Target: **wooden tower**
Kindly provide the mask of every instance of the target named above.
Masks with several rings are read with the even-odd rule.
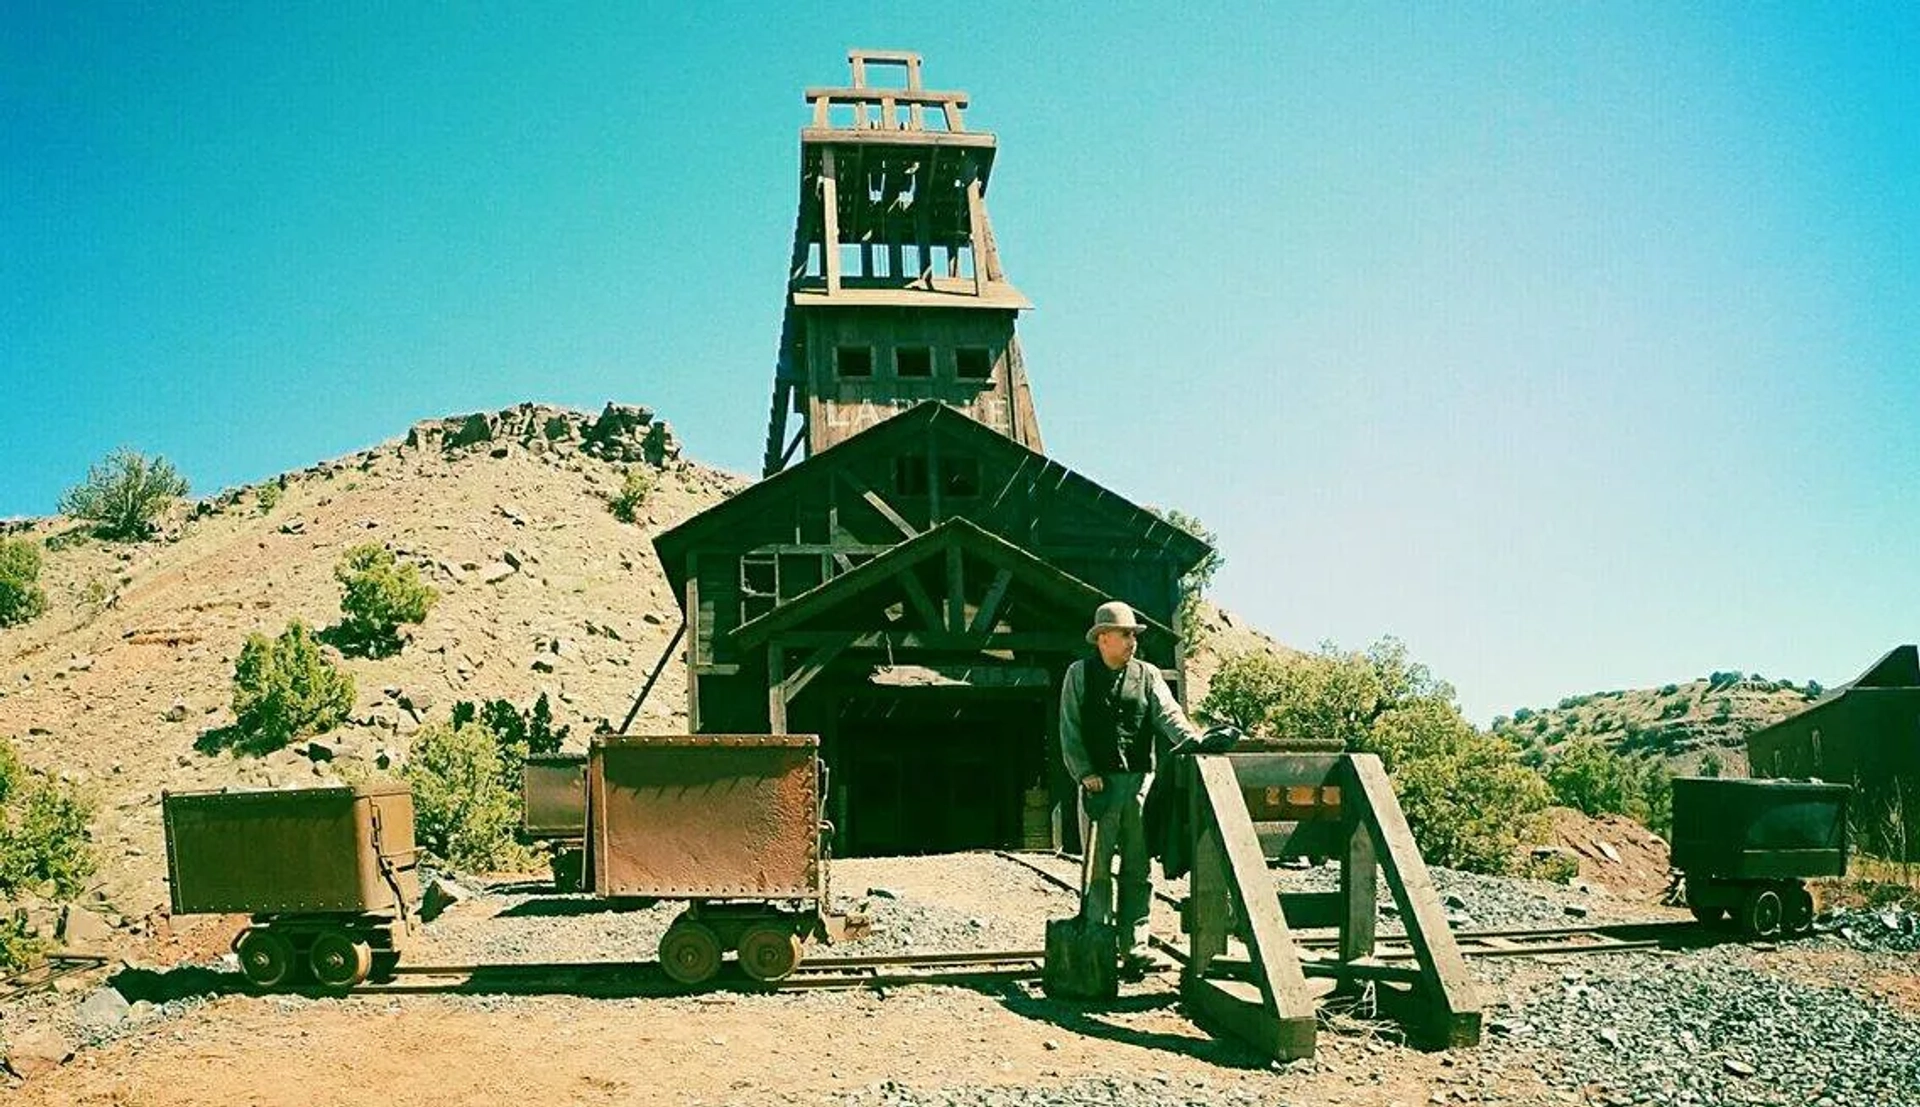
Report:
[[[966,93],[923,89],[920,57],[910,52],[850,51],[851,87],[807,90],[813,118],[801,132],[801,189],[764,461],[765,476],[782,471],[801,450],[810,457],[917,403],[937,399],[1038,453],[1043,448],[1014,321],[1031,304],[1006,278],[988,217],[986,194],[997,143],[994,134],[965,127]],[[868,85],[876,69],[904,78],[904,88]]]

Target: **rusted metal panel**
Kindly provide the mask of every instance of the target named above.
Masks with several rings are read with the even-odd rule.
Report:
[[[163,793],[163,811],[173,914],[240,913],[267,914],[329,912],[400,913],[402,905],[417,898],[412,798],[406,785],[373,784],[357,786],[258,791],[207,791]]]
[[[585,834],[586,812],[586,772],[587,756],[583,754],[550,754],[530,756],[523,766],[522,777],[524,806],[523,827],[529,836],[537,838],[583,838]]]
[[[824,894],[824,872],[821,860],[818,737],[810,735],[597,736],[588,756],[591,866],[595,892],[602,896],[695,899],[812,899]]]

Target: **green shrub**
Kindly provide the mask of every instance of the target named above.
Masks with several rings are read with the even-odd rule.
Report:
[[[652,490],[653,484],[651,477],[643,469],[636,467],[626,470],[621,489],[609,499],[610,511],[620,522],[632,524],[636,522],[638,510],[645,502]]]
[[[151,535],[160,516],[188,492],[188,484],[169,461],[159,456],[150,459],[131,449],[121,448],[90,468],[86,481],[64,493],[57,506],[62,515],[95,523],[94,531],[99,537],[116,540],[139,540]]]
[[[1461,716],[1451,688],[1408,657],[1404,644],[1385,638],[1362,653],[1346,653],[1327,646],[1314,656],[1285,660],[1266,653],[1229,659],[1216,675],[1201,709],[1214,717],[1285,738],[1336,738],[1349,750],[1378,754],[1387,770],[1417,842],[1429,863],[1492,873],[1509,871],[1521,846],[1545,831],[1540,816],[1548,801],[1547,785],[1523,761],[1520,749],[1505,739],[1478,731]]]
[[[558,752],[570,729],[569,725],[553,729],[551,707],[547,694],[542,692],[530,710],[522,712],[509,701],[502,699],[489,700],[477,705],[471,701],[457,701],[451,711],[453,726],[458,727],[476,722],[494,736],[500,763],[501,780],[515,796],[516,805],[520,802],[521,772],[528,756]]]
[[[417,834],[422,845],[442,861],[467,871],[495,871],[525,868],[532,859],[513,837],[520,821],[518,792],[504,783],[496,737],[482,725],[470,722],[460,725],[433,723],[416,733],[403,774],[412,786]]]
[[[1709,751],[1702,758],[1698,768],[1698,775],[1703,777],[1716,778],[1721,776],[1724,771],[1724,761],[1717,752]]]
[[[88,827],[95,811],[95,802],[76,787],[25,769],[11,743],[0,739],[0,899],[9,899],[27,891],[66,899],[79,895],[98,864]],[[0,965],[16,955],[13,939],[0,939]]]
[[[1205,543],[1209,548],[1204,557],[1177,581],[1179,591],[1178,622],[1184,644],[1189,651],[1195,649],[1203,643],[1205,636],[1204,624],[1200,614],[1200,606],[1213,579],[1224,565],[1224,558],[1218,549],[1218,535],[1203,524],[1198,518],[1176,509],[1169,509],[1164,512],[1155,511],[1166,521]]]
[[[304,624],[295,620],[274,640],[257,633],[248,636],[238,659],[233,680],[232,707],[236,717],[232,744],[242,752],[263,753],[281,748],[297,737],[331,730],[345,720],[355,699],[352,675],[340,671],[321,654],[320,647]]]
[[[341,603],[343,621],[329,632],[329,639],[345,652],[377,657],[398,652],[401,643],[397,632],[400,625],[422,623],[436,601],[439,593],[419,579],[418,569],[412,564],[399,565],[393,553],[379,544],[367,543],[346,550],[334,567],[334,575],[344,588]]]
[[[256,511],[261,515],[269,514],[280,502],[283,490],[281,485],[277,481],[262,484],[256,493]]]
[[[43,561],[39,546],[31,541],[0,538],[0,628],[24,623],[43,613],[46,607],[46,595],[38,583]]]
[[[1381,756],[1392,778],[1394,790],[1427,863],[1482,873],[1509,873],[1523,845],[1545,835],[1542,813],[1548,804],[1548,790],[1538,775],[1521,762],[1519,750],[1507,740],[1475,730],[1449,702],[1427,700],[1390,710],[1374,726],[1366,744]]]
[[[31,966],[39,961],[46,948],[46,943],[29,932],[29,925],[24,912],[17,912],[11,915],[0,916],[0,971],[14,971]]]
[[[1519,875],[1525,878],[1563,884],[1569,883],[1578,876],[1579,869],[1578,860],[1558,850],[1530,857],[1520,868]]]
[[[1671,827],[1671,774],[1658,759],[1622,755],[1589,738],[1570,742],[1547,767],[1546,777],[1555,802],[1591,815],[1618,814],[1632,818],[1665,835]]]

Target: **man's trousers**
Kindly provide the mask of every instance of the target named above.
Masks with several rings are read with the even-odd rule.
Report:
[[[1082,914],[1092,922],[1114,925],[1121,932],[1127,954],[1146,954],[1151,896],[1151,879],[1143,816],[1145,797],[1152,778],[1150,773],[1103,774],[1104,788],[1099,794],[1080,789],[1082,841],[1084,852]],[[1112,867],[1117,854],[1119,861],[1119,901],[1115,909]]]

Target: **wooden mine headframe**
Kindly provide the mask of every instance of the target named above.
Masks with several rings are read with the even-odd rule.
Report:
[[[764,459],[764,476],[781,471],[801,452],[810,457],[916,403],[933,399],[950,405],[1037,452],[1043,448],[1015,328],[1016,314],[1031,305],[1006,278],[985,203],[997,143],[993,133],[966,129],[966,93],[923,89],[918,53],[851,50],[851,87],[806,90],[813,117],[802,130],[800,196]],[[906,87],[877,87],[867,81],[874,69],[903,72]]]

